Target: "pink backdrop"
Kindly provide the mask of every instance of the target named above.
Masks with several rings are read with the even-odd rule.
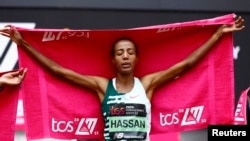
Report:
[[[96,75],[104,76],[110,78],[114,77],[114,71],[111,61],[111,46],[114,41],[121,37],[128,37],[132,39],[137,43],[139,52],[139,62],[135,73],[138,78],[146,74],[167,68],[184,58],[208,39],[221,24],[232,24],[233,20],[233,14],[218,17],[195,21],[129,29],[105,30],[75,30],[53,29],[27,29],[19,28],[19,30],[27,41],[38,50],[62,65],[83,74]],[[165,85],[157,90],[154,95],[152,103],[152,135],[178,132],[205,128],[210,124],[232,124],[234,120],[234,93],[233,47],[233,41],[232,34],[227,34],[221,39],[209,53],[203,58],[199,64],[177,79]],[[26,130],[28,139],[35,139],[49,137],[63,139],[86,138],[102,138],[103,126],[100,104],[96,95],[87,90],[64,81],[50,74],[36,63],[19,48],[19,59],[21,67],[28,67],[29,71],[24,82],[23,89],[24,109],[26,121]]]

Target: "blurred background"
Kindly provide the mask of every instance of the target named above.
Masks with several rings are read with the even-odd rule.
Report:
[[[250,39],[249,41],[250,34],[249,30],[250,20],[250,0],[244,0],[239,1],[231,0],[180,0],[176,1],[172,0],[41,0],[0,0],[0,27],[9,23],[18,26],[30,28],[41,28],[60,29],[64,28],[75,29],[111,29],[130,28],[153,25],[173,23],[212,18],[226,14],[235,13],[244,17],[246,28],[242,31],[234,34],[234,43],[235,95],[235,99],[236,103],[242,91],[250,86],[250,66],[249,62],[250,58]],[[16,46],[9,41],[1,40],[0,56],[0,71],[6,71],[18,68],[18,58],[16,48]],[[179,138],[180,141],[207,141],[207,129],[202,129],[204,130],[191,131],[180,133]],[[25,132],[23,129],[23,118],[22,99],[20,99],[18,104],[17,119],[17,125],[15,141],[26,141]]]

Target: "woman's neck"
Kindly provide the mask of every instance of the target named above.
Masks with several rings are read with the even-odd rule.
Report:
[[[117,91],[121,93],[127,93],[131,91],[133,89],[134,85],[134,77],[125,78],[117,77],[115,82],[116,88]]]

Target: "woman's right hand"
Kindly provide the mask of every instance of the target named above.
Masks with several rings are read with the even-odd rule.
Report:
[[[21,35],[14,26],[10,25],[6,25],[6,26],[3,27],[5,28],[0,29],[0,34],[9,38],[13,41],[18,45],[20,45],[22,43],[23,39]]]

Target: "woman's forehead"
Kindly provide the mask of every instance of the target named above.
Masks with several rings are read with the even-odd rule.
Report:
[[[125,48],[123,47],[130,48],[135,48],[135,46],[133,42],[128,40],[122,40],[118,41],[115,45],[115,47],[116,49],[121,48]]]

